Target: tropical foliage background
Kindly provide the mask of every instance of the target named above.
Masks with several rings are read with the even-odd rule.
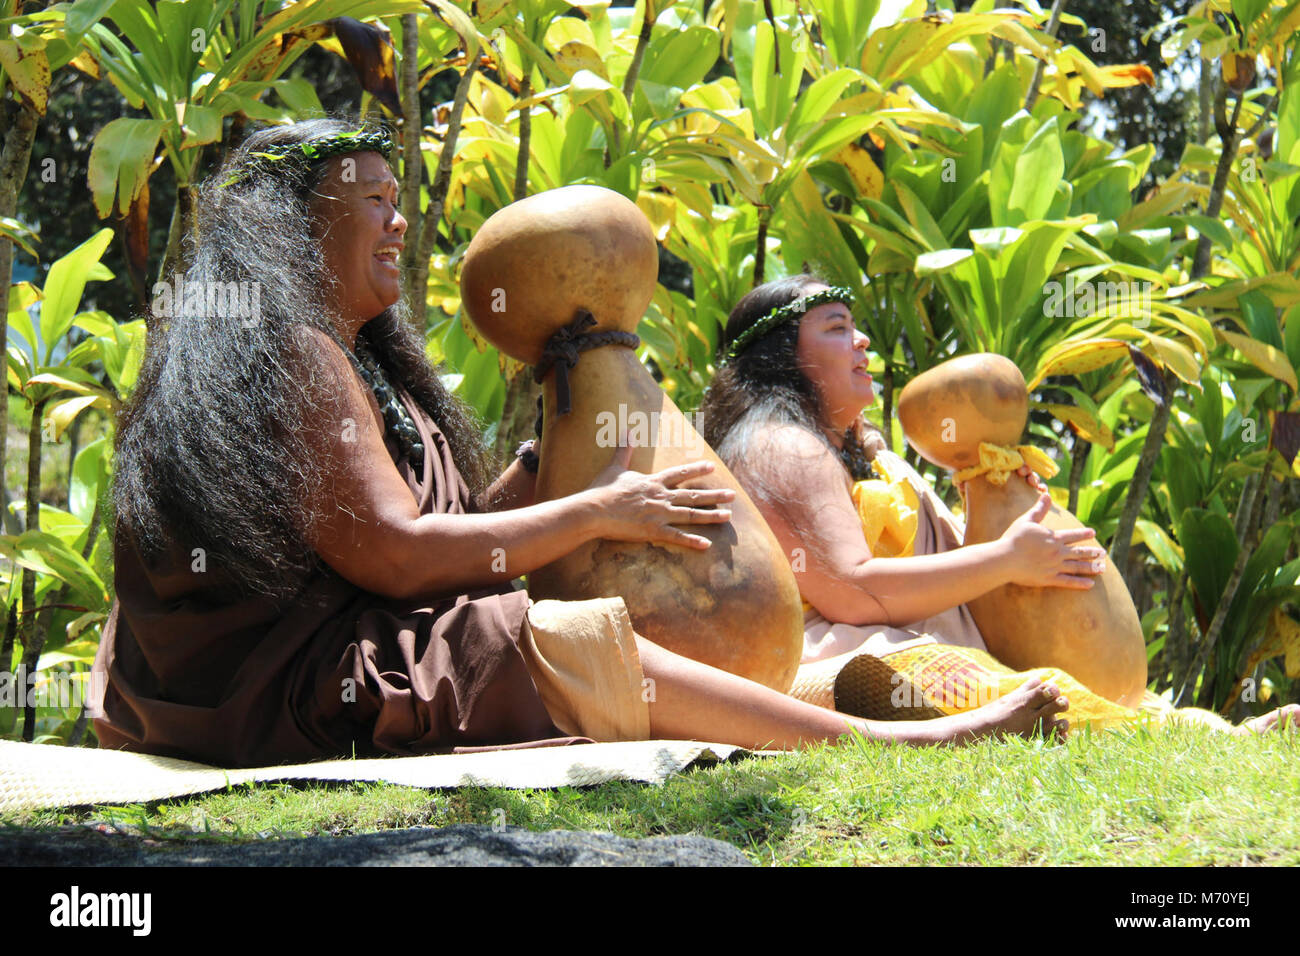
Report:
[[[640,328],[642,360],[683,410],[694,409],[711,379],[720,330],[731,305],[756,282],[809,268],[856,291],[855,317],[874,342],[878,421],[904,451],[893,413],[896,392],[915,374],[957,353],[990,350],[1012,357],[1032,386],[1031,437],[1062,464],[1052,491],[1096,531],[1126,575],[1143,619],[1155,690],[1238,717],[1300,697],[1300,464],[1300,63],[1297,58],[1300,0],[1177,0],[1112,8],[1093,0],[1039,5],[870,0],[644,0],[623,8],[602,0],[260,0],[82,0],[53,4],[0,1],[0,345],[7,353],[8,405],[0,410],[0,470],[6,495],[0,565],[5,607],[0,673],[86,674],[112,597],[112,555],[105,493],[112,473],[112,412],[132,386],[143,350],[152,283],[182,262],[193,187],[252,126],[342,110],[385,119],[399,129],[407,292],[424,310],[429,355],[484,422],[486,440],[501,452],[532,429],[532,378],[477,337],[459,307],[457,270],[470,236],[493,211],[530,193],[578,182],[602,184],[636,200],[661,241],[661,283]],[[81,708],[0,708],[0,736],[42,741],[94,742]]]

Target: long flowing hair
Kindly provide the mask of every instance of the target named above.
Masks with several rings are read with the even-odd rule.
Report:
[[[149,564],[173,549],[205,549],[207,562],[242,593],[289,599],[322,563],[306,542],[318,514],[308,504],[325,485],[330,459],[309,442],[305,426],[320,403],[315,377],[292,374],[297,325],[309,326],[333,338],[350,357],[332,322],[335,279],[325,271],[318,238],[325,224],[311,220],[310,200],[329,172],[329,161],[266,163],[252,154],[273,144],[297,144],[355,130],[357,125],[336,119],[318,119],[260,130],[251,135],[197,191],[197,229],[189,246],[191,265],[183,276],[172,308],[150,320],[146,353],[136,386],[120,413],[116,437],[113,508],[118,530],[128,529]],[[401,301],[367,323],[360,332],[394,383],[403,386],[437,423],[472,494],[486,485],[490,464],[477,424],[459,401],[449,394],[426,357],[423,330],[414,328],[407,305]],[[256,317],[183,307],[184,289],[257,289]]]

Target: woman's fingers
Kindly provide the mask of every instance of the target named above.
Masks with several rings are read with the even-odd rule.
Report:
[[[670,488],[689,479],[701,477],[713,471],[714,467],[711,462],[703,460],[669,468],[651,476]]]
[[[732,501],[735,497],[735,490],[724,488],[713,488],[711,489],[675,489],[672,493],[672,503],[676,505],[697,507],[720,504]]]
[[[700,535],[691,534],[680,529],[670,526],[664,526],[658,540],[667,544],[674,544],[697,550],[707,550],[713,543],[707,538]]]
[[[669,521],[674,524],[722,524],[731,520],[731,511],[727,509],[698,509],[682,507],[670,507],[668,511]]]
[[[1096,534],[1092,528],[1084,528],[1075,529],[1064,529],[1055,531],[1055,539],[1058,543],[1069,545],[1082,541],[1095,538]]]
[[[1068,589],[1087,590],[1092,588],[1095,583],[1095,579],[1091,577],[1078,576],[1064,573],[1058,573],[1053,580],[1054,585],[1060,587]]]
[[[1105,564],[1104,560],[1067,560],[1064,564],[1063,572],[1074,575],[1095,575],[1103,573],[1105,569]]]

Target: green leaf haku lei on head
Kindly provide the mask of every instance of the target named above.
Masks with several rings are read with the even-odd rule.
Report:
[[[273,144],[264,149],[251,152],[249,162],[219,186],[223,189],[244,180],[262,164],[281,163],[298,163],[304,166],[345,153],[368,151],[379,152],[388,160],[394,145],[391,135],[387,129],[382,128],[371,130],[359,130],[292,144]]]
[[[747,347],[779,325],[796,318],[800,318],[810,309],[820,305],[835,302],[850,304],[853,300],[853,292],[845,287],[832,287],[795,300],[787,305],[775,309],[739,335],[728,349],[724,361],[729,364]]]

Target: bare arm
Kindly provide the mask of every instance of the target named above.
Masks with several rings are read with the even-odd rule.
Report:
[[[536,499],[536,474],[528,472],[522,465],[519,459],[514,459],[493,484],[483,492],[477,501],[482,511],[505,511],[524,507],[534,504]]]
[[[626,470],[631,449],[618,448],[609,467],[582,493],[514,510],[479,514],[422,514],[383,444],[383,426],[377,404],[352,371],[342,352],[323,334],[308,331],[309,351],[304,360],[317,363],[312,372],[323,377],[322,401],[310,428],[312,443],[331,459],[330,478],[311,505],[319,516],[308,536],[308,542],[341,576],[374,593],[401,598],[432,593],[448,593],[503,582],[549,563],[594,538],[659,542],[700,549],[709,547],[709,540],[673,525],[726,523],[731,513],[723,505],[735,497],[731,490],[678,489],[676,484],[709,473],[710,463],[687,464],[652,476]]]
[[[758,437],[750,458],[759,469],[759,485],[770,489],[777,501],[755,499],[789,557],[799,548],[805,560],[794,563],[799,586],[806,600],[828,620],[856,624],[878,623],[905,626],[966,602],[1008,582],[1044,586],[1091,588],[1095,562],[1105,554],[1097,547],[1068,547],[1093,535],[1092,530],[1053,533],[1039,524],[1051,501],[1042,499],[998,540],[938,554],[898,558],[872,557],[850,496],[850,482],[837,458],[814,436],[795,426],[774,427]],[[748,486],[752,483],[742,470],[737,472]]]

